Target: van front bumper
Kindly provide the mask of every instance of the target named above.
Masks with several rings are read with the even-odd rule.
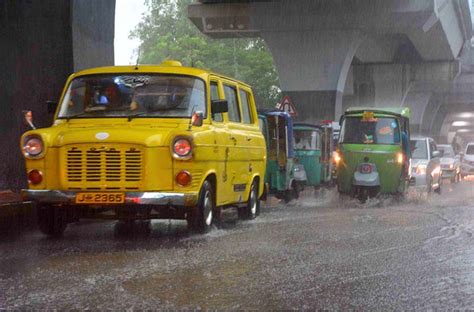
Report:
[[[125,192],[125,204],[136,205],[147,205],[170,206],[196,206],[198,198],[198,193],[179,193],[157,192]],[[77,193],[86,193],[84,192],[52,190],[30,190],[29,189],[20,191],[24,200],[32,201],[41,203],[60,204],[75,204],[75,200]],[[95,193],[101,193],[99,191]]]

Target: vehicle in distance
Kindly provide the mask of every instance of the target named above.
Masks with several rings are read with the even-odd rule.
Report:
[[[219,219],[221,208],[238,207],[239,217],[246,219],[255,218],[259,213],[259,200],[263,192],[266,157],[265,141],[258,125],[258,117],[252,89],[242,82],[200,69],[184,67],[177,61],[167,61],[157,66],[144,65],[95,68],[73,74],[67,81],[51,127],[25,132],[20,141],[25,158],[29,187],[23,191],[24,198],[38,203],[38,220],[41,231],[48,235],[57,236],[62,234],[68,223],[83,218],[113,218],[132,221],[136,219],[186,219],[190,228],[199,232],[207,232],[214,221]]]
[[[410,110],[406,108],[397,108],[391,109],[354,107],[346,110],[341,119],[341,128],[339,142],[337,150],[334,154],[334,158],[337,164],[337,183],[338,191],[343,194],[348,194],[364,201],[369,197],[374,197],[380,194],[390,194],[404,196],[408,187],[409,179],[408,169],[409,139],[410,135],[409,124]]]
[[[411,184],[417,187],[424,187],[428,193],[432,192],[433,190],[438,193],[441,193],[442,182],[440,153],[437,149],[436,143],[432,138],[424,137],[416,137],[411,139],[410,143],[411,153]]]
[[[437,147],[441,154],[441,161],[440,159],[441,164],[442,178],[444,179],[448,179],[455,184],[461,180],[461,172],[460,159],[459,155],[456,155],[452,146],[448,144],[438,144]]]
[[[470,175],[474,175],[474,142],[469,142],[466,146],[464,154],[462,157],[461,167],[461,171],[462,177],[465,177]]]

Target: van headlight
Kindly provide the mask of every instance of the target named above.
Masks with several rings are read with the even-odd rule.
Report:
[[[32,158],[37,158],[42,155],[42,154],[44,150],[44,144],[42,139],[38,136],[29,136],[24,139],[23,148],[23,152],[25,157]]]
[[[187,138],[183,137],[178,137],[173,141],[172,150],[172,154],[174,158],[181,160],[186,160],[191,158],[192,156],[192,150],[193,150],[191,141]]]

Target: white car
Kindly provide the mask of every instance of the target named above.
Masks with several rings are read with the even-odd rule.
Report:
[[[410,139],[410,146],[412,155],[411,162],[411,173],[410,184],[419,187],[424,187],[429,194],[433,190],[438,193],[441,193],[442,181],[440,162],[440,153],[437,149],[437,147],[433,139],[424,137],[419,137]]]
[[[441,152],[441,158],[440,163],[441,161],[442,179],[450,179],[452,183],[458,183],[461,179],[461,168],[460,159],[459,155],[456,155],[452,146],[448,144],[441,145],[437,145],[438,150]]]
[[[474,142],[471,142],[466,145],[464,156],[462,157],[461,166],[461,171],[462,177],[464,177],[470,175],[474,175]]]

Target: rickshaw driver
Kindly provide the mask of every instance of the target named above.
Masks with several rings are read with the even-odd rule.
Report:
[[[310,149],[311,146],[310,141],[307,135],[303,132],[296,132],[295,135],[295,142],[296,140],[295,149],[303,150],[301,149]]]

